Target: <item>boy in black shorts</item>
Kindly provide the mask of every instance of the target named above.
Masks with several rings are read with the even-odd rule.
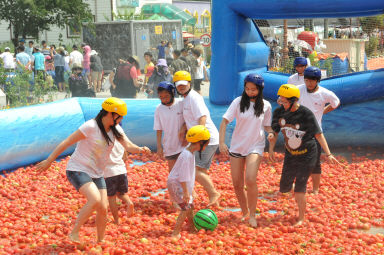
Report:
[[[306,203],[306,197],[305,197],[307,182],[315,166],[317,157],[317,148],[315,138],[319,143],[326,154],[330,162],[339,164],[330,151],[324,136],[313,113],[307,108],[299,104],[300,92],[296,86],[291,84],[284,84],[279,89],[277,94],[280,96],[278,100],[281,106],[274,111],[272,121],[272,128],[275,133],[268,134],[268,139],[270,143],[269,154],[271,161],[275,162],[274,149],[278,134],[281,130],[284,136],[285,146],[285,154],[283,168],[280,183],[280,192],[283,193],[289,192],[292,188],[294,180],[295,182],[294,193],[296,201],[298,205],[299,213],[298,221],[294,225],[299,225],[303,223],[305,217]]]

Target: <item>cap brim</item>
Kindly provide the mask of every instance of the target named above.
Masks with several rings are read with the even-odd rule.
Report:
[[[175,82],[176,87],[180,85],[188,85],[189,83],[189,81],[183,80]]]

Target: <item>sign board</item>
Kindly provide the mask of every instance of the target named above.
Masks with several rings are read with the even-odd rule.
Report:
[[[160,25],[156,26],[155,27],[155,34],[162,34],[162,26]]]
[[[202,46],[207,47],[209,47],[211,44],[211,35],[209,34],[203,34],[203,36],[202,34],[200,38],[202,41]]]

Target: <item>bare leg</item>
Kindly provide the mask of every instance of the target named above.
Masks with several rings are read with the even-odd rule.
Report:
[[[201,167],[196,167],[196,181],[201,184],[208,194],[209,198],[209,202],[207,206],[218,205],[218,200],[220,196],[220,193],[216,191],[212,181],[207,172],[207,169],[199,168]]]
[[[178,216],[174,230],[171,237],[179,239],[181,237],[180,234],[181,229],[187,215],[187,211],[180,211],[179,216]]]
[[[101,84],[102,82],[100,77],[97,82],[97,92],[100,92],[101,90]],[[101,74],[100,75],[101,77]]]
[[[293,225],[301,225],[303,222],[305,218],[306,204],[306,198],[305,193],[301,192],[295,192],[295,199],[297,203],[299,212],[299,214],[298,221]]]
[[[119,195],[119,197],[122,201],[126,203],[127,207],[127,216],[130,217],[134,214],[134,205],[132,201],[130,199],[129,195],[126,193],[122,195]]]
[[[118,206],[116,202],[116,195],[114,196],[109,196],[108,198],[110,209],[114,219],[114,222],[117,226],[119,223]]]
[[[176,161],[177,160],[167,160],[168,164],[169,173],[170,172],[171,172],[172,169]]]
[[[98,87],[98,83],[97,80],[92,80],[93,88],[93,89],[96,94],[98,92],[97,85]]]
[[[188,210],[187,211],[187,215],[189,227],[191,232],[195,232],[196,230],[195,225],[194,227],[193,217],[194,217],[193,213],[193,209],[192,208]]]
[[[234,186],[235,193],[241,209],[242,210],[243,218],[247,217],[249,214],[248,206],[247,201],[247,197],[244,188],[244,175],[245,159],[243,158],[230,157],[231,173],[233,186]]]
[[[246,157],[246,170],[245,179],[247,187],[247,199],[249,211],[250,216],[249,223],[252,227],[257,227],[257,224],[255,216],[258,196],[257,177],[258,171],[261,161],[262,157],[258,154],[251,154]]]
[[[101,198],[101,202],[99,206],[97,208],[96,220],[97,236],[97,242],[99,242],[103,241],[105,234],[106,227],[107,221],[108,200],[107,195],[107,190],[105,189],[99,189],[100,194]]]
[[[96,185],[92,182],[88,182],[81,187],[79,191],[81,194],[85,196],[87,200],[86,204],[82,207],[76,219],[74,227],[69,236],[69,237],[72,241],[79,242],[79,232],[81,227],[88,219],[91,215],[101,203],[101,196],[99,190],[98,190]]]
[[[318,194],[319,190],[321,175],[322,174],[313,174],[311,175],[313,186],[313,192],[314,194]]]

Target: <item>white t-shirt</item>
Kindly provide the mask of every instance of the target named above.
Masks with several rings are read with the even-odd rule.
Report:
[[[71,52],[69,57],[70,57],[71,62],[72,60],[71,67],[75,64],[75,63],[81,66],[82,66],[83,58],[83,56],[79,51],[75,50]]]
[[[178,133],[184,123],[183,112],[183,101],[180,99],[175,99],[173,106],[166,106],[161,104],[157,106],[154,116],[154,130],[163,130],[162,142],[163,150],[165,156],[171,156],[180,153],[184,148],[181,142],[178,137]]]
[[[4,64],[4,68],[7,69],[14,69],[15,67],[15,63],[13,55],[9,52],[2,52],[4,53],[0,54],[0,58],[2,58]]]
[[[296,74],[291,75],[289,78],[287,83],[290,84],[297,85],[295,86],[305,84],[304,80],[304,76],[299,76],[298,73],[294,73]]]
[[[188,147],[183,149],[183,150],[176,161],[168,177],[168,182],[175,182],[177,183],[186,182],[186,184],[188,191],[191,196],[191,198],[190,202],[193,200],[192,195],[194,187],[195,179],[195,156],[187,149]]]
[[[108,158],[105,169],[104,173],[104,177],[106,178],[123,174],[126,174],[127,172],[125,164],[123,160],[123,157],[125,150],[122,144],[117,140],[116,139],[112,150]]]
[[[204,77],[204,64],[205,66],[204,62],[200,56],[198,59],[197,57],[197,61],[198,65],[196,66],[195,73],[195,79],[203,79]]]
[[[340,101],[338,97],[331,91],[327,89],[320,86],[319,86],[317,91],[313,93],[308,93],[306,86],[307,85],[300,85],[298,87],[300,91],[300,97],[298,102],[304,106],[305,106],[311,110],[314,114],[318,123],[319,126],[322,130],[322,125],[321,125],[323,113],[325,107],[328,103],[334,108],[335,108],[339,105]]]
[[[234,153],[238,153],[245,156],[251,153],[257,153],[262,155],[265,145],[265,135],[264,126],[271,126],[272,109],[271,104],[267,101],[263,99],[264,105],[264,113],[257,117],[254,113],[254,103],[250,101],[250,106],[243,114],[240,110],[240,106],[241,96],[235,99],[231,104],[227,110],[223,117],[224,118],[231,122],[236,118],[236,125],[232,137],[230,148],[230,152]]]
[[[206,127],[210,133],[210,141],[209,145],[218,145],[219,141],[219,134],[217,129],[210,117],[210,113],[205,103],[203,98],[200,94],[193,90],[191,90],[188,94],[183,101],[183,116],[188,130],[195,125],[199,125],[199,120],[201,116],[206,116]]]
[[[95,119],[91,119],[79,127],[79,129],[83,134],[86,138],[78,142],[75,151],[68,162],[67,166],[67,170],[72,171],[79,171],[87,173],[91,178],[98,178],[103,177],[105,168],[109,157],[115,142],[115,138],[111,130],[107,133],[113,142],[108,145]],[[116,128],[120,133],[124,133],[123,129],[117,124]]]

